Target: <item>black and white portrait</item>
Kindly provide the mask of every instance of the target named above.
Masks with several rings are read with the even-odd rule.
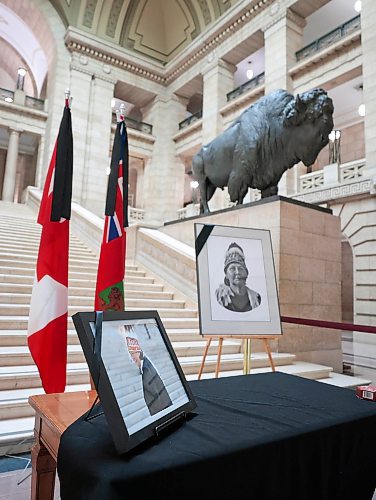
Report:
[[[237,243],[233,242],[229,246],[225,254],[224,261],[224,282],[220,284],[215,293],[218,303],[227,309],[231,311],[242,313],[255,309],[261,304],[261,296],[257,291],[253,290],[246,285],[249,272],[245,260],[245,256],[243,250]]]
[[[216,225],[208,225],[196,223],[195,226],[198,292],[201,333],[205,335],[216,334],[236,335],[241,334],[253,335],[274,334],[281,334],[279,307],[270,231],[265,230]]]
[[[262,249],[261,241],[255,239],[235,238],[220,236],[213,236],[207,241],[211,308],[211,315],[213,320],[252,321],[266,321],[270,319]]]

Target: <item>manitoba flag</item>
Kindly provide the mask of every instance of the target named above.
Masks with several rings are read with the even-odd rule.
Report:
[[[42,229],[34,283],[32,293],[28,329],[28,343],[30,351],[39,371],[45,393],[64,392],[66,383],[67,343],[68,280],[69,222],[71,211],[72,176],[73,164],[73,144],[71,118],[68,98],[66,103],[58,135],[46,178],[43,194],[38,217],[38,223],[42,225]]]
[[[124,287],[123,283],[125,271],[126,237],[125,229],[128,225],[128,140],[124,117],[120,115],[120,120],[116,129],[112,154],[111,167],[108,183],[105,213],[104,229],[99,261],[95,297],[95,310],[109,310],[120,311],[124,310]]]

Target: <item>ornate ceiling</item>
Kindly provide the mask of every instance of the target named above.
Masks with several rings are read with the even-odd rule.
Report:
[[[170,60],[201,33],[227,10],[240,0],[50,0],[67,26],[72,26],[83,30],[126,48],[153,58],[165,64]]]

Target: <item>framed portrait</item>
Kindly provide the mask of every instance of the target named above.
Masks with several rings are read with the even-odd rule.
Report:
[[[169,425],[183,418],[197,405],[164,328],[157,311],[133,311],[121,312],[105,311],[102,318],[100,355],[96,352],[95,345],[96,330],[95,326],[95,313],[77,312],[72,318],[79,337],[90,372],[93,380],[118,453],[127,452],[147,439],[157,435]]]
[[[215,225],[208,225],[195,223],[195,232],[196,262],[199,307],[200,331],[203,335],[257,335],[261,336],[282,334],[276,279],[270,232],[265,230]]]

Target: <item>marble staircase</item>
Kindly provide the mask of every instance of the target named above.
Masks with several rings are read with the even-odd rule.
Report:
[[[27,402],[30,395],[43,393],[38,373],[27,348],[27,328],[30,300],[40,236],[40,231],[34,212],[24,205],[0,202],[0,454],[21,452],[29,449],[32,442],[33,412]],[[157,309],[185,374],[188,380],[196,379],[201,361],[205,343],[199,333],[197,305],[155,277],[152,272],[132,262],[128,262],[126,268],[125,292],[126,298],[126,309],[133,310]],[[92,311],[98,257],[75,236],[71,234],[69,280],[69,316],[78,311]],[[292,353],[272,353],[278,370],[329,383],[353,387],[364,381],[359,379],[333,374],[330,367],[297,361]],[[68,323],[68,358],[67,391],[77,391],[89,388],[88,370],[71,318]],[[242,373],[242,361],[241,342],[237,340],[226,340],[223,345],[220,376],[236,375]],[[267,354],[253,352],[251,374],[270,370]],[[202,378],[214,376],[216,362],[217,342],[212,342]]]

